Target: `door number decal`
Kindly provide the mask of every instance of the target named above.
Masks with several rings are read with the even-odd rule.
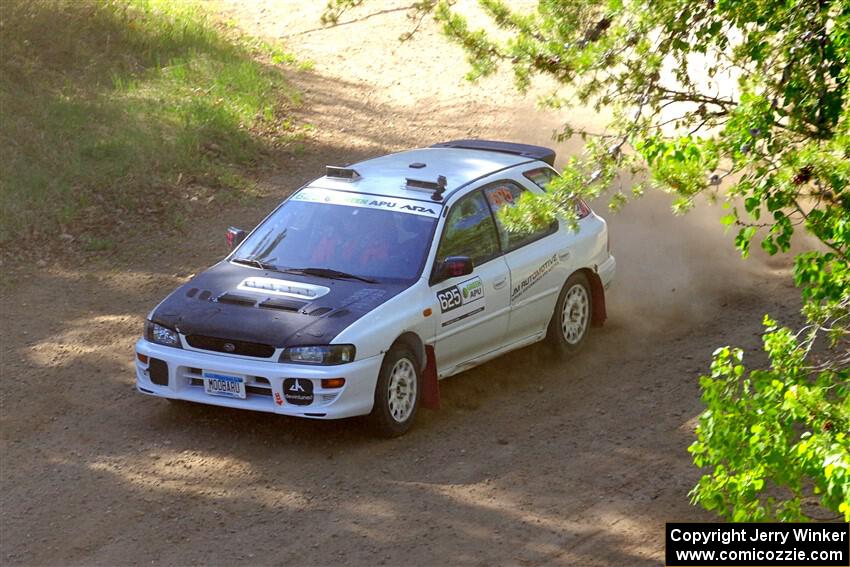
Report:
[[[484,286],[480,278],[476,276],[463,282],[440,291],[436,295],[441,309],[441,326],[445,327],[481,312],[485,310],[485,302],[480,300],[485,299]],[[444,314],[452,312],[450,317]]]
[[[461,283],[437,292],[437,298],[440,304],[441,313],[445,313],[461,307],[484,297],[484,287],[479,276]]]

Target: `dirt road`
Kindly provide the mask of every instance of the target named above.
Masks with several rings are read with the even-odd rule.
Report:
[[[531,347],[442,382],[443,410],[422,412],[414,431],[397,440],[374,440],[359,421],[313,422],[206,407],[180,408],[133,392],[132,348],[146,314],[166,292],[223,255],[223,227],[256,223],[272,205],[305,180],[320,174],[322,166],[459,136],[474,136],[547,143],[552,119],[535,113],[533,97],[517,98],[507,77],[498,75],[474,87],[463,82],[464,65],[456,49],[433,50],[442,43],[427,21],[417,41],[400,45],[395,40],[409,25],[402,10],[317,32],[320,3],[229,0],[220,7],[249,33],[286,38],[291,49],[315,61],[315,69],[292,74],[306,102],[300,118],[317,126],[303,156],[294,156],[267,180],[268,197],[257,205],[200,208],[183,236],[139,226],[119,254],[89,258],[81,267],[60,261],[7,274],[9,285],[2,296],[0,490],[0,562],[9,565],[111,564],[472,565],[657,565],[662,562],[664,521],[712,519],[688,503],[687,493],[698,477],[686,453],[699,404],[697,380],[716,346],[729,343],[756,349],[764,312],[790,320],[798,307],[784,267],[756,257],[742,263],[716,221],[721,211],[708,208],[683,218],[672,218],[663,197],[648,198],[609,218],[620,275],[609,297],[609,321],[570,364],[556,364]]]

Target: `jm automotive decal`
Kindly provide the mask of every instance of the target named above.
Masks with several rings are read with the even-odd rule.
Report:
[[[511,295],[511,301],[512,301],[519,297],[527,291],[541,279],[557,265],[559,261],[556,253],[550,258],[548,259],[532,273],[513,287]]]
[[[440,304],[441,313],[445,314],[462,308],[462,312],[458,312],[457,316],[442,322],[442,326],[444,327],[476,314],[484,310],[485,306],[484,302],[470,306],[471,304],[484,299],[484,287],[481,281],[480,277],[475,277],[461,283],[442,290],[437,293],[437,298]]]
[[[418,201],[386,197],[374,197],[366,195],[324,189],[308,188],[302,190],[292,197],[292,201],[299,201],[321,203],[393,211],[436,218],[440,215],[441,207]]]

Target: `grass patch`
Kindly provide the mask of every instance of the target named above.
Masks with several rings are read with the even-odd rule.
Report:
[[[22,237],[36,239],[66,232],[91,233],[90,246],[100,250],[124,220],[133,218],[169,222],[180,217],[191,187],[200,186],[203,200],[210,194],[235,194],[252,185],[243,172],[272,156],[276,149],[293,141],[302,130],[294,125],[287,111],[300,102],[297,93],[287,85],[279,64],[298,64],[294,57],[277,46],[238,36],[213,22],[196,3],[161,0],[5,0],[0,3],[0,193],[0,247]]]

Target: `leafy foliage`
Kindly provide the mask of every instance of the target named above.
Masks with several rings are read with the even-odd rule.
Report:
[[[706,410],[701,417],[692,451],[696,465],[710,469],[691,493],[694,502],[734,520],[815,518],[807,507],[811,498],[850,521],[850,407],[848,401],[850,270],[850,96],[850,0],[785,1],[777,0],[584,0],[539,0],[535,10],[520,13],[501,0],[478,0],[481,7],[506,39],[500,41],[485,31],[473,29],[448,1],[422,3],[413,9],[432,12],[447,36],[467,51],[471,80],[494,73],[503,63],[511,67],[518,88],[525,91],[539,75],[554,79],[558,86],[542,101],[554,110],[582,104],[610,111],[613,118],[603,132],[588,132],[566,123],[555,135],[560,140],[579,134],[587,140],[585,155],[571,159],[543,197],[525,199],[502,215],[506,225],[516,230],[546,223],[558,215],[574,222],[575,198],[592,198],[611,188],[612,209],[653,187],[674,195],[674,213],[687,212],[700,195],[725,201],[724,225],[737,228],[736,245],[746,257],[754,240],[771,255],[787,251],[800,228],[821,244],[795,258],[794,278],[802,293],[808,326],[798,335],[768,319],[764,342],[769,368],[747,370],[740,349],[718,348],[710,374],[701,379]],[[335,0],[336,7],[353,3]]]
[[[700,417],[697,440],[689,449],[696,465],[713,467],[712,473],[703,476],[693,493],[695,501],[736,521],[757,521],[770,520],[793,521],[810,518],[805,506],[819,501],[824,508],[848,515],[850,498],[850,404],[850,376],[846,367],[838,369],[833,364],[814,369],[807,363],[816,333],[810,333],[802,342],[790,329],[777,327],[777,323],[766,316],[764,346],[772,363],[770,369],[746,371],[741,350],[723,346],[715,352],[710,375],[701,377],[703,400],[708,408]]]

